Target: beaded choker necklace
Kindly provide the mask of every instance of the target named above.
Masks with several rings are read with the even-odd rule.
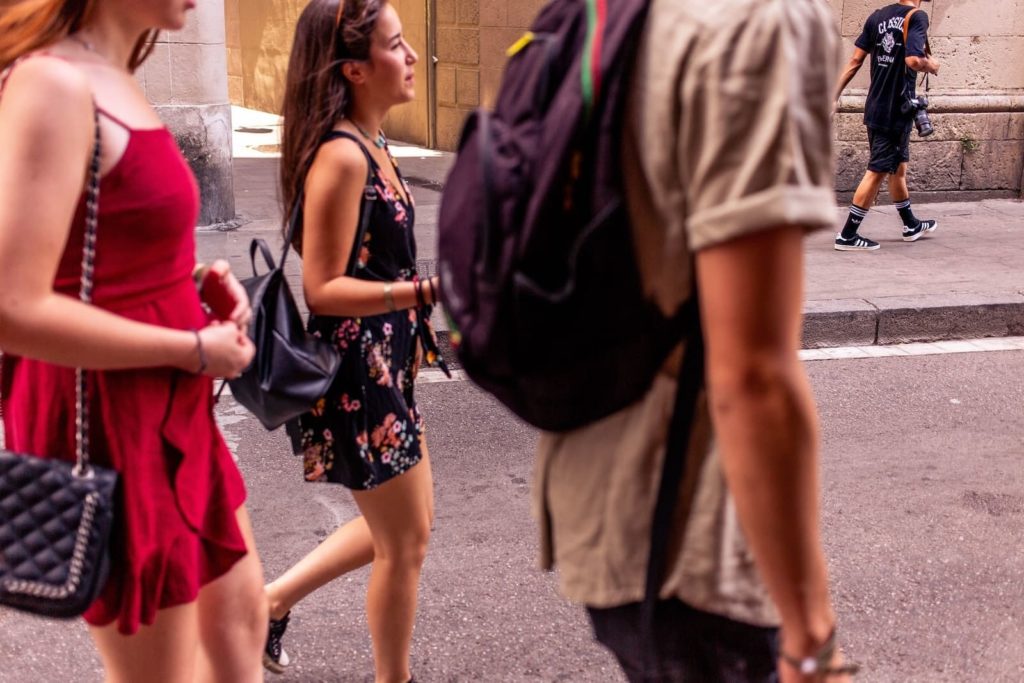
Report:
[[[387,140],[382,131],[378,131],[376,138],[372,137],[353,119],[349,118],[352,123],[360,134],[367,140],[371,142],[379,149],[384,149],[387,144]]]

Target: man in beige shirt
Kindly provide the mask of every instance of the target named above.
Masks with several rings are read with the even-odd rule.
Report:
[[[655,643],[642,643],[639,602],[643,599],[653,511],[675,397],[678,351],[640,402],[577,431],[542,436],[536,468],[535,511],[542,524],[542,564],[559,567],[564,595],[587,606],[598,639],[612,649],[632,681],[813,681],[842,661],[831,637],[835,626],[819,532],[816,414],[808,384],[797,355],[801,333],[803,233],[832,225],[835,217],[829,95],[838,69],[838,39],[833,15],[825,0],[653,0],[641,43],[624,134],[627,191],[638,257],[647,292],[668,316],[690,297],[695,267],[706,350],[706,392],[699,400],[660,599]],[[662,668],[652,671],[645,653],[653,645]],[[815,667],[818,673],[801,675],[800,666]]]

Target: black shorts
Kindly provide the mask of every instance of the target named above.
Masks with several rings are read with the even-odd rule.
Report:
[[[908,122],[903,131],[892,131],[868,128],[868,136],[870,148],[870,157],[868,170],[881,173],[895,173],[901,164],[910,161],[910,138],[912,123]]]

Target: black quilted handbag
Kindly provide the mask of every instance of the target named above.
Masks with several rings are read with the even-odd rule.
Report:
[[[283,267],[295,233],[302,220],[303,197],[301,193],[290,218],[288,232],[279,262],[275,265],[269,246],[263,239],[254,239],[249,248],[254,277],[241,281],[250,299],[253,315],[249,334],[256,348],[253,362],[239,377],[228,381],[233,397],[247,409],[269,430],[273,430],[307,412],[326,394],[338,371],[341,361],[340,353],[334,345],[307,332],[286,279]],[[368,160],[368,172],[355,242],[346,269],[348,276],[355,271],[359,250],[368,227],[371,212],[371,202],[377,197],[372,178],[372,165]],[[269,270],[263,275],[257,274],[256,257],[259,250]]]
[[[0,450],[0,604],[48,617],[73,617],[82,614],[97,597],[105,584],[109,567],[109,547],[117,472],[89,464],[89,419],[87,389],[83,371],[76,370],[77,431],[75,464]],[[80,298],[87,303],[91,301],[93,266],[98,218],[99,177],[99,120],[96,124],[96,144],[90,170]]]

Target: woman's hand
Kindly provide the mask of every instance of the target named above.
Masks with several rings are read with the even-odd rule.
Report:
[[[219,258],[210,265],[209,270],[213,277],[218,278],[220,285],[235,302],[235,306],[225,319],[233,323],[245,333],[252,318],[252,311],[247,293],[244,288],[231,271],[229,263],[225,260]]]
[[[198,332],[199,341],[194,359],[195,363],[191,369],[195,371],[201,364],[199,344],[206,362],[206,367],[202,369],[202,374],[214,377],[236,378],[250,365],[255,352],[255,347],[243,329],[235,325],[218,321],[212,323]]]

